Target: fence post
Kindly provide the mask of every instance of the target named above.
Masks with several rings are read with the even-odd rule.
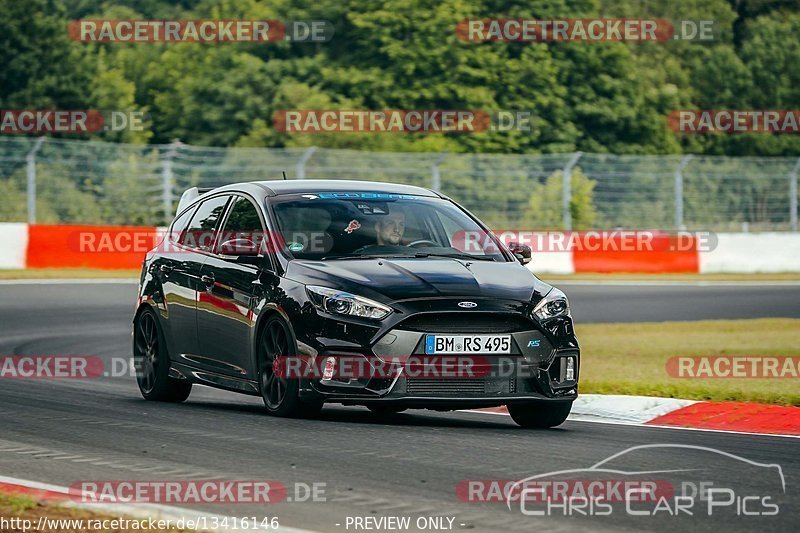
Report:
[[[305,179],[305,170],[306,164],[311,157],[317,149],[317,146],[312,146],[306,150],[301,157],[296,166],[296,179]]]
[[[441,182],[440,165],[444,160],[447,154],[447,150],[441,152],[439,156],[432,165],[431,170],[431,189],[436,192],[441,192]]]
[[[674,176],[674,188],[675,210],[675,218],[674,223],[677,230],[685,230],[684,221],[683,170],[693,157],[693,154],[687,154],[681,161],[675,171]]]
[[[571,178],[573,169],[583,154],[582,152],[578,151],[573,154],[563,169],[562,199],[563,221],[564,230],[569,231],[572,229],[572,218],[570,205],[572,196],[571,187]]]
[[[162,167],[162,206],[164,218],[164,222],[167,223],[174,217],[173,208],[174,198],[173,193],[174,179],[172,165],[178,149],[182,143],[176,138],[173,142],[168,145]]]
[[[36,198],[37,194],[36,187],[36,155],[47,137],[41,136],[36,141],[32,148],[26,156],[27,168],[27,185],[26,189],[27,195],[27,218],[29,224],[36,224]]]
[[[797,232],[798,230],[798,173],[800,173],[800,159],[798,159],[790,175],[790,188],[789,192],[790,196],[790,225],[792,231]]]

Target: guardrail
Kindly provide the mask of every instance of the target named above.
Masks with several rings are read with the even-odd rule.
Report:
[[[0,135],[0,222],[156,225],[169,221],[182,191],[193,186],[214,186],[241,181],[280,179],[284,170],[290,179],[351,179],[404,183],[435,189],[453,198],[495,228],[578,229],[645,228],[708,230],[721,232],[798,231],[798,178],[800,159],[793,157],[736,157],[676,155],[651,156],[581,153],[525,154],[390,153],[318,148],[228,148],[189,146],[178,141],[165,145],[139,145]]]

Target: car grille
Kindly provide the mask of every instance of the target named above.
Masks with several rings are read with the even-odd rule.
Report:
[[[485,379],[425,379],[411,378],[407,380],[407,394],[435,395],[450,396],[467,395],[481,395],[485,394]]]
[[[432,313],[420,314],[413,316],[401,323],[397,328],[401,329],[429,333],[510,333],[536,329],[531,321],[520,315],[511,314],[465,313]]]

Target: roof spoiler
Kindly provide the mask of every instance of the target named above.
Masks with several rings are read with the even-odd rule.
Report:
[[[193,187],[186,190],[182,195],[179,201],[178,206],[176,210],[176,215],[182,211],[186,207],[197,198],[202,195],[215,189],[215,187]]]

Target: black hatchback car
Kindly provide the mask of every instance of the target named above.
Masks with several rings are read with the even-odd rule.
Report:
[[[280,417],[317,415],[325,402],[365,406],[377,413],[388,414],[411,408],[446,410],[507,406],[511,417],[523,427],[553,427],[565,421],[576,397],[580,357],[567,299],[561,291],[539,280],[523,265],[530,261],[531,249],[515,243],[505,246],[476,218],[444,195],[417,187],[383,183],[330,180],[244,182],[207,191],[188,190],[162,242],[146,256],[142,270],[133,330],[133,351],[138,385],[145,399],[180,402],[189,396],[193,383],[262,397],[269,413]]]

